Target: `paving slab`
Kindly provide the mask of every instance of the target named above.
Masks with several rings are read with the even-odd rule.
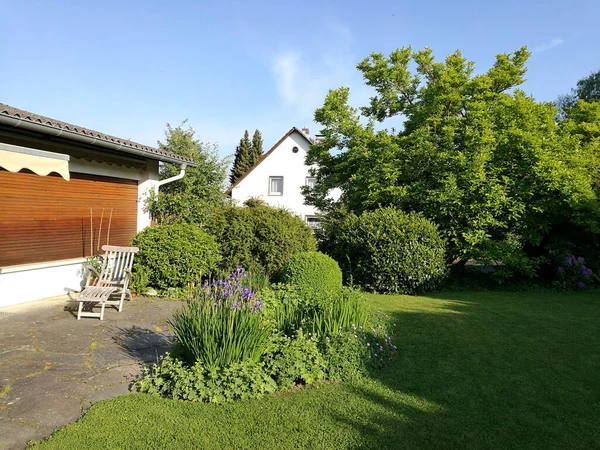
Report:
[[[39,440],[51,434],[56,428],[75,421],[95,402],[129,393],[132,382],[140,375],[142,364],[154,361],[172,347],[173,339],[166,321],[183,304],[179,301],[139,298],[126,302],[121,314],[111,308],[105,311],[104,322],[92,317],[76,320],[76,304],[67,296],[0,308],[0,449],[19,450],[25,448],[30,440]]]

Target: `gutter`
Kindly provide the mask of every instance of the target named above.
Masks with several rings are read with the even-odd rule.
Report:
[[[182,172],[176,176],[182,178],[185,171],[186,162],[183,165],[181,160],[126,146],[121,144],[117,144],[100,139],[86,136],[67,130],[61,130],[51,127],[2,115],[0,115],[0,124],[3,124],[43,133],[58,137],[63,137],[67,139],[82,142],[90,145],[102,147],[116,151],[120,151],[136,155],[142,157],[177,164],[182,164]]]
[[[169,178],[162,180],[161,180],[157,183],[156,188],[157,192],[160,187],[161,186],[181,179],[185,176],[187,164],[183,163],[185,164],[181,164],[181,169],[179,174]]]

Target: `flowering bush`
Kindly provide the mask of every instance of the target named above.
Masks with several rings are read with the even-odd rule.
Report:
[[[234,363],[248,361],[256,363],[266,348],[270,333],[270,328],[260,313],[263,307],[262,302],[248,286],[244,286],[243,281],[247,276],[242,268],[238,268],[225,280],[204,283],[195,293],[194,297],[188,298],[188,304],[170,319],[169,323],[177,340],[175,353],[190,365],[199,361],[207,368],[214,369],[227,367]]]
[[[382,321],[367,312],[365,299],[361,293],[345,287],[335,297],[326,292],[327,301],[309,301],[295,285],[277,285],[258,294],[253,286],[263,284],[254,282],[240,266],[224,280],[208,281],[190,288],[187,304],[169,320],[177,341],[172,355],[167,355],[151,368],[146,369],[133,388],[141,392],[185,400],[218,403],[247,398],[256,398],[270,392],[289,390],[295,386],[312,384],[327,378],[334,380],[354,380],[366,376],[389,360],[395,349]]]
[[[559,287],[571,289],[583,289],[588,285],[593,283],[597,278],[592,269],[586,267],[584,257],[566,256],[562,265],[557,268],[558,282]]]

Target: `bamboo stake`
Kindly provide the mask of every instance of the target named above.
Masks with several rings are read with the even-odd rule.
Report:
[[[107,245],[109,245],[110,230],[111,226],[113,210],[113,208],[111,208],[110,216],[109,221],[107,232]]]
[[[98,234],[97,245],[97,251],[101,250],[100,249],[100,243],[101,235],[103,220],[104,209],[103,207],[101,217],[99,230]]]
[[[92,208],[90,208],[90,252],[91,250],[90,256],[93,256],[94,252],[93,251],[93,215]]]

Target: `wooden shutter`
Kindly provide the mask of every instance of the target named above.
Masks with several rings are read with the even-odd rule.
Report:
[[[13,173],[0,169],[0,267],[13,265],[83,257],[101,253],[101,246],[108,243],[112,245],[128,245],[137,228],[137,181],[82,174],[72,173],[70,182],[57,175],[40,176],[28,171]]]

